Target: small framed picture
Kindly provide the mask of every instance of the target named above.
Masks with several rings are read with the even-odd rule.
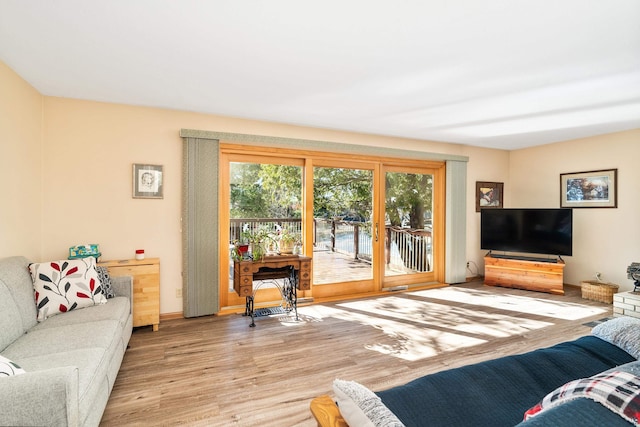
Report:
[[[611,169],[609,170],[601,170],[582,172],[560,174],[560,207],[565,208],[617,208],[617,169]]]
[[[146,198],[163,199],[163,165],[133,164],[133,198]]]
[[[486,208],[503,208],[503,192],[504,184],[500,182],[476,182],[476,212],[480,212],[481,209]]]

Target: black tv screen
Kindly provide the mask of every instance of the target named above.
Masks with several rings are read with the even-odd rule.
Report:
[[[481,209],[481,249],[493,251],[502,251],[530,253],[561,256],[572,256],[572,209],[530,209]]]

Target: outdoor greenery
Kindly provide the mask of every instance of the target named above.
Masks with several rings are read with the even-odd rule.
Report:
[[[319,218],[333,218],[338,217],[352,221],[365,222],[371,220],[372,210],[372,172],[368,170],[335,168],[321,168],[314,168],[314,217]]]
[[[425,225],[426,216],[431,214],[432,198],[432,175],[418,174],[394,173],[387,173],[385,178],[386,196],[386,218],[390,225],[395,226],[407,226],[413,229],[423,229]]]
[[[230,190],[231,218],[251,220],[242,224],[241,242],[250,244],[252,257],[257,260],[276,246],[283,252],[291,251],[291,245],[301,243],[300,230],[283,219],[297,219],[302,217],[302,166],[247,163],[232,163],[230,169]],[[315,218],[359,222],[359,230],[371,236],[373,205],[373,172],[369,170],[342,168],[316,167],[313,172],[313,202]],[[401,227],[408,233],[429,228],[431,218],[433,175],[396,172],[385,174],[385,226]],[[422,244],[422,237],[411,234],[411,238],[401,241],[400,233],[394,233],[395,246],[407,268],[416,268],[413,264],[417,261],[423,264],[418,271],[429,271],[428,257],[417,260],[415,255]],[[280,221],[265,224],[260,220],[279,219]],[[241,256],[236,249],[236,257]]]
[[[302,207],[302,166],[247,163],[232,163],[230,180],[231,196],[231,218],[300,218]],[[370,221],[372,214],[372,171],[355,169],[316,167],[314,171],[314,217],[330,219],[338,217],[346,220],[362,222]],[[422,229],[430,216],[432,200],[432,175],[400,173],[387,173],[385,178],[386,192],[386,206],[385,219],[388,225]]]
[[[230,170],[230,197],[231,203],[230,210],[231,218],[300,218],[302,205],[301,197],[302,179],[302,168],[298,166],[246,163],[232,163]]]

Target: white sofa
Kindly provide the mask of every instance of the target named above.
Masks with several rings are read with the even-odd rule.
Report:
[[[132,281],[130,277],[112,278],[112,286],[117,296],[109,299],[107,303],[79,309],[52,316],[38,323],[32,279],[28,269],[29,261],[23,257],[11,257],[0,260],[0,355],[19,365],[25,372],[19,375],[0,377],[0,425],[75,426],[97,426],[100,422],[132,333]]]

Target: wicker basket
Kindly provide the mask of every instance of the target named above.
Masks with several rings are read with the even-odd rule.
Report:
[[[611,304],[613,301],[613,295],[618,292],[619,287],[615,284],[596,281],[581,281],[582,298]]]

